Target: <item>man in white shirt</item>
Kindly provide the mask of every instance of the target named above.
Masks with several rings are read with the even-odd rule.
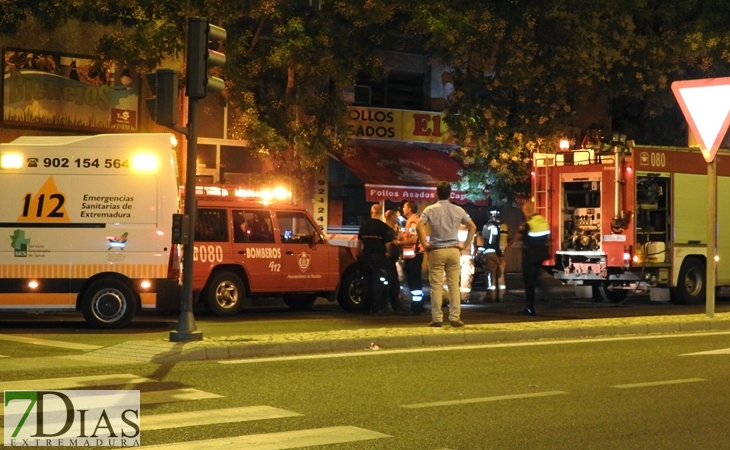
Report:
[[[451,187],[448,182],[441,182],[437,187],[437,194],[438,202],[425,208],[417,226],[418,236],[429,256],[429,281],[431,289],[431,308],[432,320],[428,325],[432,327],[441,327],[443,320],[442,301],[444,273],[449,293],[449,321],[453,327],[461,327],[465,325],[460,319],[460,293],[459,284],[461,251],[470,246],[476,232],[476,226],[472,220],[462,208],[449,202]],[[460,242],[458,235],[460,225],[466,225],[468,232],[466,242]],[[430,230],[427,237],[427,228]]]

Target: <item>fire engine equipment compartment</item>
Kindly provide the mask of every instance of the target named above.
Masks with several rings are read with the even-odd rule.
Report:
[[[698,304],[704,302],[707,285],[707,261],[711,256],[707,248],[707,217],[708,199],[706,163],[697,148],[626,144],[618,142],[585,160],[547,153],[533,153],[532,192],[537,211],[545,216],[552,227],[551,242],[552,258],[544,262],[544,266],[558,280],[581,287],[590,286],[596,299],[617,303],[638,292],[650,294],[651,300]],[[718,205],[730,204],[730,153],[723,149],[718,155],[717,181]],[[717,253],[721,261],[716,267],[716,287],[730,287],[730,265],[722,263],[724,255],[730,254],[730,239],[727,233],[718,232]],[[719,209],[717,217],[717,230],[730,228],[730,216],[725,209]]]
[[[564,200],[563,209],[563,238],[561,250],[589,251],[598,251],[601,247],[601,205],[600,176],[587,176],[579,175],[572,181],[563,182],[562,188]]]

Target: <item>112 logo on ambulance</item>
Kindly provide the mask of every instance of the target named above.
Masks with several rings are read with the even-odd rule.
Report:
[[[66,196],[60,192],[55,183],[53,177],[49,177],[37,193],[28,193],[23,197],[22,202],[23,207],[21,214],[17,219],[18,222],[71,222],[65,207]]]

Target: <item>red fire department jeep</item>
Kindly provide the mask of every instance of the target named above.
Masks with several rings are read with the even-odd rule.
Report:
[[[199,187],[196,194],[198,206],[195,227],[193,289],[196,299],[204,304],[214,315],[227,316],[237,314],[248,296],[281,296],[289,307],[296,310],[305,309],[313,304],[318,297],[324,297],[332,301],[337,300],[343,309],[350,311],[362,311],[360,279],[352,249],[329,244],[307,211],[301,207],[262,200],[258,192],[250,190],[227,189],[218,187]]]

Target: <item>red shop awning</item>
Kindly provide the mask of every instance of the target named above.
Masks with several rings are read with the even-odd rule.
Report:
[[[461,165],[445,153],[439,151],[405,148],[375,147],[357,147],[352,155],[341,158],[341,162],[356,176],[365,183],[366,201],[376,201],[389,200],[397,202],[405,200],[433,202],[437,200],[435,186],[442,181],[454,182],[460,179],[459,170],[463,169]],[[452,191],[451,200],[455,203],[463,204],[468,203],[464,192]],[[478,204],[488,204],[486,200]]]

